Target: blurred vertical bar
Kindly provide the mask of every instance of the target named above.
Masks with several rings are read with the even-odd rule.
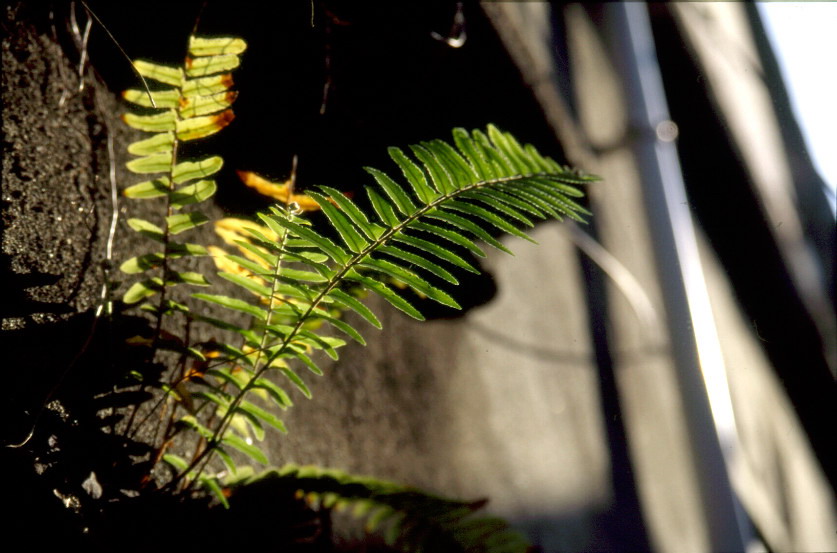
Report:
[[[630,120],[631,147],[641,177],[657,267],[663,289],[666,312],[677,376],[694,464],[711,551],[743,551],[750,540],[749,523],[731,486],[728,469],[737,452],[737,436],[723,359],[699,255],[675,143],[676,127],[670,120],[646,5],[638,2],[605,3],[604,20],[611,42],[611,56],[623,87]]]

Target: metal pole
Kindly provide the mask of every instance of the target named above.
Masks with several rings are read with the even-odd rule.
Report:
[[[672,350],[694,464],[711,551],[744,551],[749,539],[748,522],[731,486],[727,468],[734,460],[738,443],[724,364],[699,255],[697,244],[674,140],[677,129],[670,120],[646,6],[636,2],[605,3],[605,20],[612,42],[612,58],[622,83],[629,119],[632,149],[642,181],[644,198],[663,295]]]

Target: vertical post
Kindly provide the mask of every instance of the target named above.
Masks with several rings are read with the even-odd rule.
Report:
[[[611,56],[623,87],[629,120],[632,151],[640,174],[659,278],[661,283],[677,378],[700,495],[711,551],[743,551],[750,537],[742,531],[750,526],[732,489],[727,469],[736,454],[737,436],[723,359],[698,251],[697,243],[675,145],[676,127],[670,120],[646,5],[639,2],[605,3],[604,14],[611,41]]]

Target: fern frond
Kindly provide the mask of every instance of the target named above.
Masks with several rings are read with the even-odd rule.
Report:
[[[230,489],[234,501],[236,490],[244,486],[262,485],[278,492],[293,493],[302,496],[311,507],[343,510],[364,521],[366,532],[379,532],[389,545],[406,552],[458,551],[465,553],[525,553],[530,547],[525,538],[501,519],[476,514],[487,503],[483,501],[466,502],[442,497],[411,487],[375,478],[353,475],[342,471],[311,466],[287,465],[279,469],[272,469],[259,474],[244,469],[222,481],[217,481],[216,487]]]
[[[189,43],[189,52],[183,67],[171,67],[141,60],[134,62],[135,67],[142,76],[159,84],[161,88],[149,93],[135,88],[122,93],[125,100],[144,109],[145,113],[125,113],[123,119],[128,125],[154,136],[130,144],[127,151],[139,157],[128,162],[127,168],[137,174],[158,174],[155,178],[128,187],[124,192],[127,197],[137,200],[165,198],[167,216],[159,224],[137,219],[128,222],[134,230],[162,244],[162,250],[127,260],[122,267],[123,271],[134,274],[160,269],[163,274],[146,279],[133,285],[122,299],[127,303],[137,303],[160,293],[160,299],[155,311],[160,317],[166,313],[166,288],[184,283],[202,285],[208,284],[205,278],[188,273],[173,271],[168,265],[175,258],[209,255],[205,248],[177,241],[172,237],[209,221],[200,211],[179,212],[185,207],[198,204],[212,197],[217,187],[212,177],[224,166],[222,158],[214,156],[196,160],[178,160],[178,151],[180,143],[201,139],[216,133],[228,125],[235,117],[230,107],[237,97],[230,72],[239,64],[239,56],[247,47],[240,38],[206,38],[191,36]]]
[[[456,270],[479,272],[466,258],[467,252],[484,257],[483,244],[511,254],[498,235],[506,234],[532,241],[522,228],[532,227],[535,220],[568,217],[581,221],[588,212],[575,200],[583,195],[579,187],[597,179],[570,170],[491,125],[484,131],[453,130],[453,144],[438,140],[387,150],[401,174],[397,179],[375,168],[365,168],[377,185],[356,201],[329,186],[295,195],[293,181],[273,184],[251,173],[239,173],[248,185],[285,203],[258,215],[258,222],[226,219],[215,224],[216,231],[236,254],[178,239],[183,234],[210,221],[197,207],[216,193],[215,175],[224,167],[221,156],[182,160],[181,144],[215,135],[235,119],[231,106],[237,98],[231,74],[247,46],[242,39],[190,37],[186,61],[178,68],[140,60],[133,63],[141,76],[156,83],[156,91],[127,90],[122,96],[139,111],[123,115],[127,125],[152,135],[129,145],[129,170],[146,178],[123,191],[133,201],[163,200],[166,206],[159,220],[128,219],[129,227],[155,244],[154,249],[123,262],[121,271],[138,277],[122,298],[157,317],[154,337],[138,337],[137,343],[178,354],[168,382],[159,384],[165,399],[174,402],[158,455],[175,470],[166,488],[185,490],[197,482],[228,507],[228,488],[272,481],[301,494],[321,508],[349,507],[366,521],[367,528],[385,527],[388,541],[406,551],[431,551],[453,547],[465,552],[525,552],[528,545],[501,520],[473,515],[482,504],[449,500],[397,484],[315,468],[290,466],[256,476],[238,466],[233,454],[241,454],[265,465],[269,459],[258,443],[265,439],[268,428],[288,432],[275,410],[294,405],[289,389],[311,398],[306,372],[324,374],[318,363],[322,353],[335,360],[348,339],[365,346],[364,336],[343,313],[350,311],[378,329],[381,320],[359,297],[373,292],[409,316],[422,320],[424,315],[403,294],[404,289],[448,307],[459,308],[447,285],[457,285]],[[184,258],[212,255],[218,269],[217,275],[242,291],[237,297],[211,293],[193,293],[190,298],[223,309],[235,316],[215,318],[169,297],[168,291],[177,285],[210,286],[204,274],[177,268]],[[240,336],[240,342],[192,344],[187,330],[180,337],[165,330],[161,321],[171,314]],[[189,461],[166,450],[181,429],[190,432],[197,444]],[[332,229],[316,229],[301,213],[321,210]],[[224,483],[208,465],[217,457],[231,476]]]
[[[328,256],[338,268],[317,298],[326,297],[341,279],[355,280],[366,286],[368,280],[359,269],[368,269],[391,276],[412,288],[417,292],[445,305],[454,304],[448,294],[428,284],[418,271],[422,270],[450,282],[455,279],[444,267],[445,262],[469,269],[469,264],[451,250],[429,241],[440,238],[478,254],[484,253],[475,241],[479,240],[510,253],[493,235],[497,231],[529,239],[525,233],[507,220],[512,219],[527,226],[533,225],[530,219],[567,216],[580,221],[588,211],[572,199],[582,194],[576,186],[593,181],[595,177],[582,176],[541,155],[531,146],[520,146],[512,136],[489,125],[487,135],[477,130],[470,134],[460,128],[453,132],[458,149],[441,141],[426,142],[412,148],[418,159],[412,160],[400,149],[390,148],[389,152],[410,185],[409,191],[380,170],[368,168],[383,193],[368,189],[369,198],[376,216],[367,215],[356,203],[333,189],[322,187],[323,194],[309,193],[318,203],[337,233],[338,244],[311,229],[300,226],[296,218],[277,208],[261,218],[289,233],[304,246]],[[369,287],[415,317],[415,312],[379,285]],[[412,247],[409,252],[398,249],[392,242],[399,242]],[[378,254],[388,254],[386,260]]]
[[[310,353],[321,350],[335,360],[344,341],[317,333],[317,325],[325,324],[363,345],[363,334],[340,315],[343,310],[352,310],[372,325],[380,328],[379,318],[354,296],[359,292],[375,293],[406,314],[420,320],[424,316],[402,295],[401,287],[448,307],[460,307],[441,283],[457,284],[452,267],[477,272],[455,248],[484,255],[478,240],[507,253],[512,253],[494,235],[499,232],[532,240],[514,224],[532,227],[532,220],[566,216],[581,221],[588,211],[573,199],[583,194],[577,187],[597,179],[565,168],[528,145],[522,147],[511,135],[489,125],[487,132],[454,130],[454,145],[436,140],[411,147],[414,158],[396,147],[388,150],[407,183],[406,187],[378,169],[366,168],[379,187],[367,189],[371,212],[335,189],[324,187],[307,195],[316,202],[334,230],[332,238],[313,228],[307,220],[280,204],[259,215],[259,223],[225,220],[215,227],[227,243],[238,248],[242,255],[218,254],[219,276],[243,288],[249,300],[209,294],[193,294],[194,298],[253,316],[250,329],[234,327],[227,322],[201,318],[220,328],[234,330],[243,336],[245,349],[255,352],[250,382],[240,388],[227,413],[216,426],[209,444],[218,444],[232,424],[232,413],[271,371],[310,398],[310,390],[293,366],[293,362],[322,375]],[[344,290],[349,283],[355,288],[352,295]],[[236,364],[234,355],[221,361]]]
[[[208,318],[191,313],[190,306],[173,300],[167,291],[183,285],[209,286],[204,274],[176,268],[182,258],[210,255],[209,248],[180,239],[187,232],[209,221],[208,217],[196,208],[215,194],[217,186],[213,177],[223,167],[223,159],[218,156],[182,160],[181,144],[214,135],[235,119],[230,107],[237,97],[230,72],[239,65],[239,55],[247,48],[243,40],[232,38],[204,38],[191,36],[188,53],[182,67],[171,67],[141,60],[134,63],[139,74],[157,84],[155,91],[127,90],[122,97],[138,108],[139,112],[123,114],[127,125],[152,135],[129,145],[128,152],[137,157],[126,164],[128,169],[149,179],[128,187],[123,194],[133,200],[164,200],[163,216],[155,222],[130,218],[128,226],[156,244],[154,250],[127,260],[121,266],[122,272],[140,277],[122,296],[126,304],[136,304],[156,317],[156,329],[147,344],[156,350],[172,350],[180,355],[161,388],[188,414],[176,420],[183,413],[173,408],[163,443],[167,444],[180,429],[187,429],[200,437],[199,445],[205,441],[229,469],[236,467],[227,449],[236,449],[260,462],[266,462],[266,456],[250,441],[264,438],[264,424],[281,429],[281,422],[251,403],[240,400],[223,375],[247,371],[231,366],[226,373],[218,370],[206,373],[207,357],[189,342],[187,330],[183,337],[172,335],[163,328],[163,318],[177,312],[191,320]],[[218,436],[195,416],[208,405],[230,424]],[[234,324],[212,319],[216,326],[238,332],[253,349],[261,345],[256,335]],[[217,483],[198,470],[187,470],[190,478],[218,495]],[[188,469],[188,462],[169,453],[162,458],[178,470]],[[226,345],[218,349],[223,352],[243,353],[239,363],[246,366],[249,357],[241,349]],[[227,302],[224,307],[235,308],[237,304]],[[249,316],[259,315],[258,311],[248,310]]]

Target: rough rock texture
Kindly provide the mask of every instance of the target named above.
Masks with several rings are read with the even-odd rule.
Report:
[[[126,202],[120,190],[138,179],[124,169],[126,144],[139,137],[118,119],[124,108],[86,65],[83,87],[79,87],[78,58],[64,21],[51,25],[45,7],[7,6],[4,23],[8,37],[3,42],[3,131],[4,139],[2,209],[2,267],[8,290],[2,309],[3,340],[13,345],[14,365],[35,368],[15,374],[26,381],[20,388],[32,393],[17,395],[7,407],[11,412],[28,411],[31,416],[91,335],[95,311],[103,304],[105,281],[110,284],[107,299],[118,299],[126,287],[126,276],[118,271],[118,265],[135,252],[147,251],[150,243],[127,228],[127,217],[160,218],[154,203]],[[195,230],[195,239],[209,244],[216,240],[210,227]],[[211,217],[221,217],[221,210],[210,205],[207,209]],[[200,261],[203,270],[212,266],[207,260]],[[118,211],[113,231],[114,206]]]
[[[77,69],[71,66],[61,47],[48,37],[49,29],[39,29],[7,19],[9,37],[3,44],[4,155],[3,160],[3,267],[19,277],[23,286],[10,287],[14,294],[4,306],[3,330],[25,328],[29,325],[67,320],[58,312],[81,312],[94,307],[98,296],[109,223],[109,201],[107,141],[108,132],[125,135],[116,117],[116,105],[109,94],[92,85],[79,92]],[[7,6],[6,19],[15,13],[12,7]]]

